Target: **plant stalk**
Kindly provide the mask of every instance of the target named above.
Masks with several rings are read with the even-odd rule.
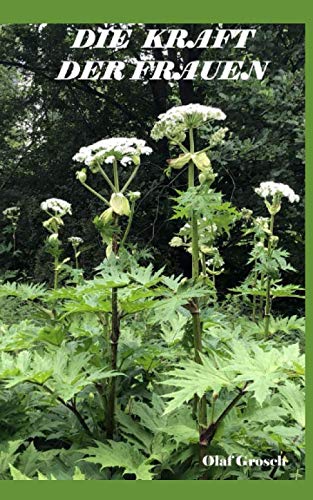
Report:
[[[118,346],[120,331],[120,318],[118,310],[118,289],[113,287],[111,294],[111,309],[112,307],[111,324],[110,344],[111,352],[111,370],[115,371],[117,368]],[[107,439],[112,439],[114,435],[115,425],[116,390],[116,377],[111,377],[109,380],[107,407],[106,420],[106,435]],[[112,248],[113,254],[118,255],[118,250],[117,233],[113,234]],[[114,225],[117,226],[118,222],[118,216],[114,214]]]
[[[192,312],[193,336],[194,341],[195,361],[201,365],[201,359],[200,354],[202,351],[202,331],[198,298],[193,299],[194,306]],[[199,278],[199,249],[198,232],[197,217],[194,209],[191,214],[191,218],[190,222],[192,234],[192,278],[194,282]],[[198,397],[195,395],[194,402],[194,411],[197,404],[198,406],[198,419],[200,432],[207,426],[207,414],[206,399],[204,395],[198,402]],[[195,178],[194,165],[190,160],[188,167],[188,188],[194,187],[195,183],[194,176]],[[190,153],[194,153],[194,140],[193,129],[189,130]]]
[[[264,329],[265,337],[268,337],[269,333],[270,320],[271,306],[271,277],[267,275],[266,290],[266,301],[265,308],[264,321],[265,321],[264,325]],[[271,258],[272,248],[272,239],[274,228],[274,214],[271,214],[270,227],[270,233],[268,243],[268,256],[269,260]]]
[[[58,268],[59,264],[58,259],[59,258],[55,257],[54,262],[54,289],[56,290],[58,287],[58,274],[59,276]]]
[[[112,307],[112,326],[110,339],[111,351],[111,370],[117,370],[118,343],[120,334],[120,321],[118,311],[118,293],[117,288],[113,288],[112,291],[111,301]],[[116,377],[112,377],[109,381],[108,406],[107,404],[107,423],[106,427],[107,433],[107,438],[112,439],[114,434],[115,424],[115,417],[116,395]]]
[[[100,194],[87,184],[85,182],[81,182],[84,187],[88,190],[94,195],[97,197],[107,205],[109,206],[110,205],[108,201]]]
[[[119,192],[119,180],[117,164],[117,160],[115,159],[114,158],[113,166],[114,184],[116,192]]]
[[[115,185],[112,182],[101,166],[102,165],[98,164],[99,171],[110,187],[113,191],[114,192],[118,192]]]

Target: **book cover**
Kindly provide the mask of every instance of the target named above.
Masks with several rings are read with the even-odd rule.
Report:
[[[305,17],[263,19],[199,15],[192,22],[175,15],[168,19],[131,13],[88,16],[72,12],[64,17],[24,14],[0,22],[0,146],[1,224],[0,257],[0,485],[18,480],[83,481],[124,483],[202,481],[305,481],[305,360],[308,356],[305,339],[305,283],[306,270],[305,258],[305,199],[310,203],[309,176],[305,177],[305,115],[308,55],[305,49],[308,33]]]

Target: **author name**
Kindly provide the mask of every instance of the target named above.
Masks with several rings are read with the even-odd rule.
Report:
[[[270,466],[284,467],[288,463],[288,459],[284,456],[278,455],[277,457],[265,458],[249,458],[245,456],[240,455],[236,456],[234,455],[230,455],[226,457],[218,455],[207,455],[203,457],[202,461],[205,466],[219,466],[226,467],[231,466],[235,464],[239,466],[247,466],[254,467],[252,466],[263,467],[272,467]]]

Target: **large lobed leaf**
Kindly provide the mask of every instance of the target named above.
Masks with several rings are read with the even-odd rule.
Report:
[[[100,464],[102,469],[108,467],[118,467],[124,469],[124,474],[134,474],[137,480],[153,480],[153,475],[151,471],[153,467],[146,458],[135,446],[128,443],[111,441],[106,444],[96,441],[97,447],[91,447],[79,451],[90,456],[81,459],[88,462]]]

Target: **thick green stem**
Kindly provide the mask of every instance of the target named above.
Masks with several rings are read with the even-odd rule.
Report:
[[[54,262],[54,289],[56,290],[58,287],[58,280],[59,270],[58,271],[59,264],[58,259],[59,258],[55,257]]]
[[[257,301],[257,296],[255,295],[253,295],[252,302],[252,321],[255,321],[256,319]],[[253,276],[253,288],[256,288],[257,282],[257,278],[258,274],[257,271],[254,271]],[[256,244],[256,239],[254,236],[254,247]],[[254,259],[254,268],[256,265],[256,259]]]
[[[216,399],[213,395],[212,400],[211,407],[211,411],[210,424],[212,424],[214,422],[215,406]]]
[[[118,288],[112,288],[111,295],[111,306],[112,310],[111,319],[111,332],[110,337],[111,359],[111,370],[115,371],[117,367],[118,347],[120,332],[120,318],[118,310]],[[108,439],[112,439],[114,435],[115,425],[116,390],[116,377],[111,377],[109,382],[107,406],[106,421],[106,435]],[[117,255],[119,250],[117,238],[117,234],[113,233],[112,250],[115,255]],[[117,228],[118,222],[118,215],[114,214],[114,224]]]
[[[200,317],[199,302],[197,298],[194,298],[192,312],[193,332],[195,359],[196,363],[201,363],[200,353],[202,352],[202,330]],[[197,217],[195,212],[193,209],[190,222],[192,235],[192,278],[195,282],[199,276],[199,249],[198,232]],[[204,395],[200,400],[198,404],[199,405],[198,416],[200,431],[207,426],[207,416],[206,399]],[[190,160],[188,168],[188,188],[194,187],[194,178],[195,174],[194,169],[194,164]],[[189,129],[190,152],[194,154],[194,141],[193,130]],[[199,398],[195,397],[194,404],[194,409],[197,402]]]
[[[253,295],[252,302],[252,321],[256,321],[257,300],[257,296],[255,295]],[[253,286],[253,288],[256,288],[257,282],[257,271],[254,271]]]
[[[207,275],[206,262],[206,256],[203,252],[201,255],[201,263],[203,275],[205,276]]]
[[[262,296],[260,296],[259,311],[260,320],[261,319],[263,319],[263,309],[264,297]],[[263,291],[264,283],[264,273],[261,274],[260,283],[260,290]]]
[[[117,163],[116,159],[114,159],[113,166],[114,184],[114,185],[116,192],[119,192],[119,181],[118,170]]]
[[[16,250],[16,230],[14,227],[13,234],[13,254],[15,254]]]
[[[271,277],[267,275],[266,288],[266,301],[265,308],[264,321],[265,321],[264,325],[264,329],[265,337],[268,337],[269,333],[270,320],[271,306]],[[274,216],[275,215],[271,214],[270,229],[270,233],[268,243],[268,256],[269,260],[271,258],[272,250],[272,241],[274,226]]]
[[[117,366],[118,344],[120,333],[120,321],[118,311],[118,293],[117,288],[113,288],[111,296],[112,312],[112,326],[110,339],[111,349],[111,370],[116,370]],[[112,439],[114,434],[115,422],[116,391],[116,377],[112,377],[109,382],[108,402],[107,409],[107,421],[106,425],[107,437],[108,439]]]
[[[79,269],[79,265],[78,258],[76,250],[75,251],[75,265],[76,269]]]
[[[252,304],[252,321],[255,322],[256,318],[256,295],[253,295]]]

